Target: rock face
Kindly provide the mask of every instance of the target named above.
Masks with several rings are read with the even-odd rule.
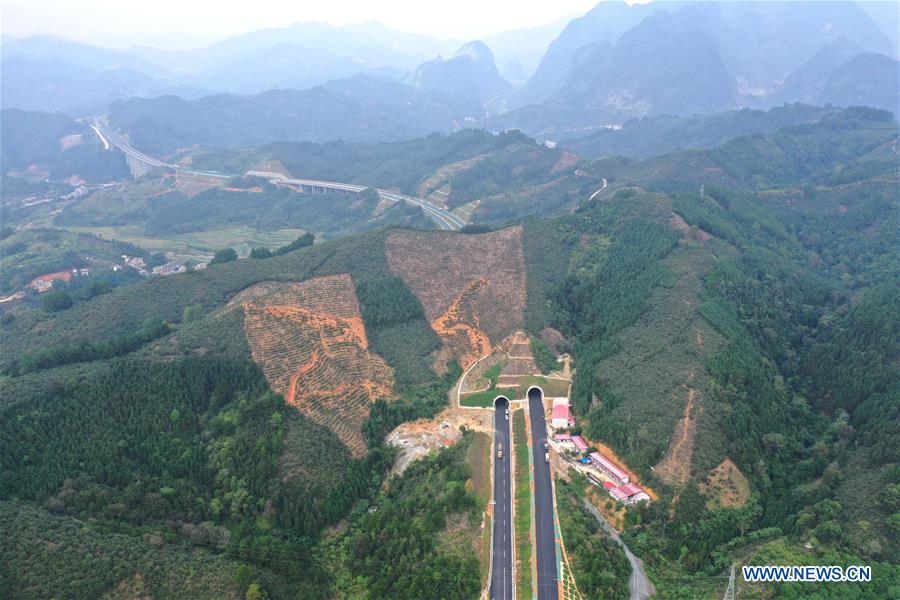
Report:
[[[481,107],[491,99],[511,90],[512,85],[499,74],[491,50],[481,41],[474,41],[464,45],[449,59],[438,58],[420,65],[414,71],[409,78],[409,83],[417,87],[442,93],[461,101],[463,105],[473,111],[481,112]]]
[[[828,94],[820,95],[830,74],[835,72],[831,95],[843,105],[853,102],[893,108],[893,98],[885,92],[896,79],[888,72],[894,52],[890,40],[856,2],[656,2],[631,6],[606,0],[568,26],[550,46],[535,74],[519,89],[491,105],[493,113],[522,111],[520,116],[507,118],[503,125],[537,133],[542,127],[529,125],[528,109],[540,104],[545,127],[584,127],[579,117],[590,111],[592,120],[619,124],[631,116],[708,113],[741,107],[768,108],[787,102],[829,102]],[[873,56],[842,73],[834,71],[861,52]],[[854,93],[855,83],[873,88]],[[885,84],[873,85],[880,78]]]

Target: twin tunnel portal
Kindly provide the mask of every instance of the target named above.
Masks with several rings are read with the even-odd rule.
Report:
[[[540,600],[558,600],[558,567],[554,515],[553,490],[549,463],[546,459],[547,430],[543,404],[543,391],[537,386],[528,389],[527,396],[531,435],[532,507],[533,527],[529,534],[536,559],[536,581],[532,582],[536,597]],[[515,590],[514,563],[515,534],[513,520],[512,464],[515,458],[511,444],[510,400],[504,396],[498,396],[494,402],[493,515],[492,546],[489,591],[490,599],[509,600],[523,596]],[[531,569],[531,565],[523,564],[519,567]]]

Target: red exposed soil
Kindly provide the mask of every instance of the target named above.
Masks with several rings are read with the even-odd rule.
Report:
[[[469,283],[458,297],[450,306],[447,311],[431,323],[433,329],[453,351],[453,355],[457,356],[463,368],[467,368],[481,357],[491,352],[491,343],[487,336],[480,328],[479,318],[474,306],[474,299],[478,291],[488,283],[484,279],[480,278]]]
[[[523,320],[526,278],[521,226],[479,235],[466,235],[418,232],[397,232],[390,235],[386,243],[388,259],[391,269],[403,279],[420,301],[433,328],[444,341],[445,349],[458,358],[464,368],[491,351],[491,345],[506,337],[519,328]]]
[[[569,151],[563,151],[562,155],[558,161],[551,169],[551,173],[556,173],[567,170],[573,166],[579,161],[579,157],[575,154]]]
[[[361,433],[361,424],[368,414],[370,404],[377,398],[393,399],[393,372],[383,359],[368,351],[368,341],[350,275],[336,275],[309,280],[301,283],[261,284],[243,291],[235,299],[243,305],[245,333],[254,359],[261,367],[272,389],[284,395],[287,402],[315,421],[332,429],[356,456],[364,454],[365,446]]]
[[[654,467],[655,474],[668,483],[685,485],[691,477],[691,464],[693,452],[696,424],[696,414],[693,410],[695,399],[700,393],[693,388],[686,386],[687,392],[687,401],[682,419],[676,424],[675,435],[666,456],[661,462]]]

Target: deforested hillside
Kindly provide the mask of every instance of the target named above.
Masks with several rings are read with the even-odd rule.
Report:
[[[261,367],[271,388],[311,419],[330,428],[358,456],[366,451],[360,428],[374,400],[393,398],[393,372],[382,358],[368,351],[368,340],[352,281],[349,275],[336,275],[312,279],[298,284],[277,284],[259,292],[250,287],[231,301],[242,304],[245,333],[254,359]]]
[[[462,236],[403,232],[392,233],[386,240],[388,259],[392,270],[402,278],[421,302],[427,318],[451,354],[457,356],[464,368],[490,351],[491,345],[511,333],[523,323],[526,300],[526,277],[521,226],[484,234]]]

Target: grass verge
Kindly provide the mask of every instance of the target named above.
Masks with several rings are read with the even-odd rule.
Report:
[[[531,553],[532,549],[531,534],[531,496],[527,438],[525,423],[525,411],[520,409],[513,412],[513,441],[515,460],[515,511],[514,522],[516,545],[516,573],[517,577],[516,588],[518,596],[524,598],[532,598],[531,563]]]
[[[482,432],[476,432],[467,453],[467,461],[472,471],[472,485],[483,506],[487,507],[492,495],[492,488],[490,461],[490,456],[492,441],[490,436]],[[479,559],[481,574],[482,588],[486,587],[491,555],[491,520],[485,512],[484,525],[479,542]]]
[[[460,406],[473,407],[492,408],[494,399],[499,395],[503,395],[501,390],[491,389],[477,392],[462,396],[460,399]]]

